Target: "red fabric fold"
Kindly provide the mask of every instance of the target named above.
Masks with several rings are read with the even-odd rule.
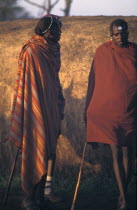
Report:
[[[117,47],[114,43],[109,41],[98,48],[95,54],[94,59],[89,77],[89,83],[88,88],[86,109],[87,115],[87,142],[97,142],[109,144],[122,145],[127,145],[130,140],[129,135],[136,130],[137,108],[137,47],[134,43],[129,43],[129,48],[121,48]]]

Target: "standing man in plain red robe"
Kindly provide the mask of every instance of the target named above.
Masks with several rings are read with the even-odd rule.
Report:
[[[87,96],[86,107],[87,140],[87,142],[92,142],[93,146],[97,145],[99,143],[109,144],[112,152],[113,160],[114,171],[120,194],[118,201],[118,210],[127,210],[127,187],[130,169],[130,153],[130,147],[132,143],[132,139],[136,138],[137,122],[137,45],[128,41],[128,26],[127,22],[122,19],[116,19],[111,23],[110,28],[110,36],[111,40],[100,46],[97,50],[94,57],[91,69],[89,76],[89,80]]]

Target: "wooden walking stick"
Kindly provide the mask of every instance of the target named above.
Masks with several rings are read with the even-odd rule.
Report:
[[[79,186],[81,177],[82,169],[85,155],[86,147],[87,143],[86,141],[84,147],[82,157],[80,168],[80,170],[78,176],[78,178],[76,186],[74,195],[72,204],[71,209],[72,210],[74,210],[77,196]]]
[[[10,189],[13,176],[16,164],[18,156],[20,149],[19,147],[17,150],[17,152],[13,163],[12,168],[10,175],[8,186],[5,196],[3,204],[3,206],[6,206],[7,201],[8,197],[8,194]]]

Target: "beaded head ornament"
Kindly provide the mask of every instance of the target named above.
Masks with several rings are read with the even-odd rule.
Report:
[[[42,34],[46,33],[51,27],[53,23],[53,18],[54,18],[60,21],[60,17],[59,16],[50,14],[51,15],[46,15],[43,17],[50,17],[51,19],[50,25],[49,26],[46,30],[42,32]]]
[[[59,21],[60,27],[61,25],[61,21],[60,17],[55,15],[49,14],[50,15],[46,15],[41,18],[38,22],[34,30],[37,35],[43,36],[52,26],[54,22],[54,20],[55,20]]]
[[[42,32],[42,34],[46,33],[51,27],[53,22],[53,18],[54,17],[50,16],[51,20],[51,22],[49,26],[46,30]],[[49,17],[49,16],[48,15],[48,17]]]

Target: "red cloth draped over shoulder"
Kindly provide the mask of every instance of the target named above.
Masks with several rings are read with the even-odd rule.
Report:
[[[97,50],[94,57],[91,69],[89,76],[89,80],[87,96],[86,107],[87,129],[87,142],[96,142],[108,144],[121,145],[128,145],[130,142],[130,134],[136,130],[137,122],[137,46],[133,43],[129,43],[129,48],[120,48],[116,46],[113,42],[109,41],[108,42],[100,46]]]
[[[64,99],[62,94],[62,90],[59,79],[58,74],[60,67],[60,48],[59,44],[50,43],[46,41],[43,37],[36,35],[31,38],[23,47],[19,57],[19,65],[15,87],[15,93],[13,102],[12,115],[12,121],[10,129],[10,134],[9,139],[22,149],[22,167],[21,171],[22,177],[22,186],[25,192],[29,192],[33,187],[41,178],[47,171],[47,157],[56,152],[56,147],[58,136],[58,131],[60,130],[61,118],[63,113],[64,105]]]

